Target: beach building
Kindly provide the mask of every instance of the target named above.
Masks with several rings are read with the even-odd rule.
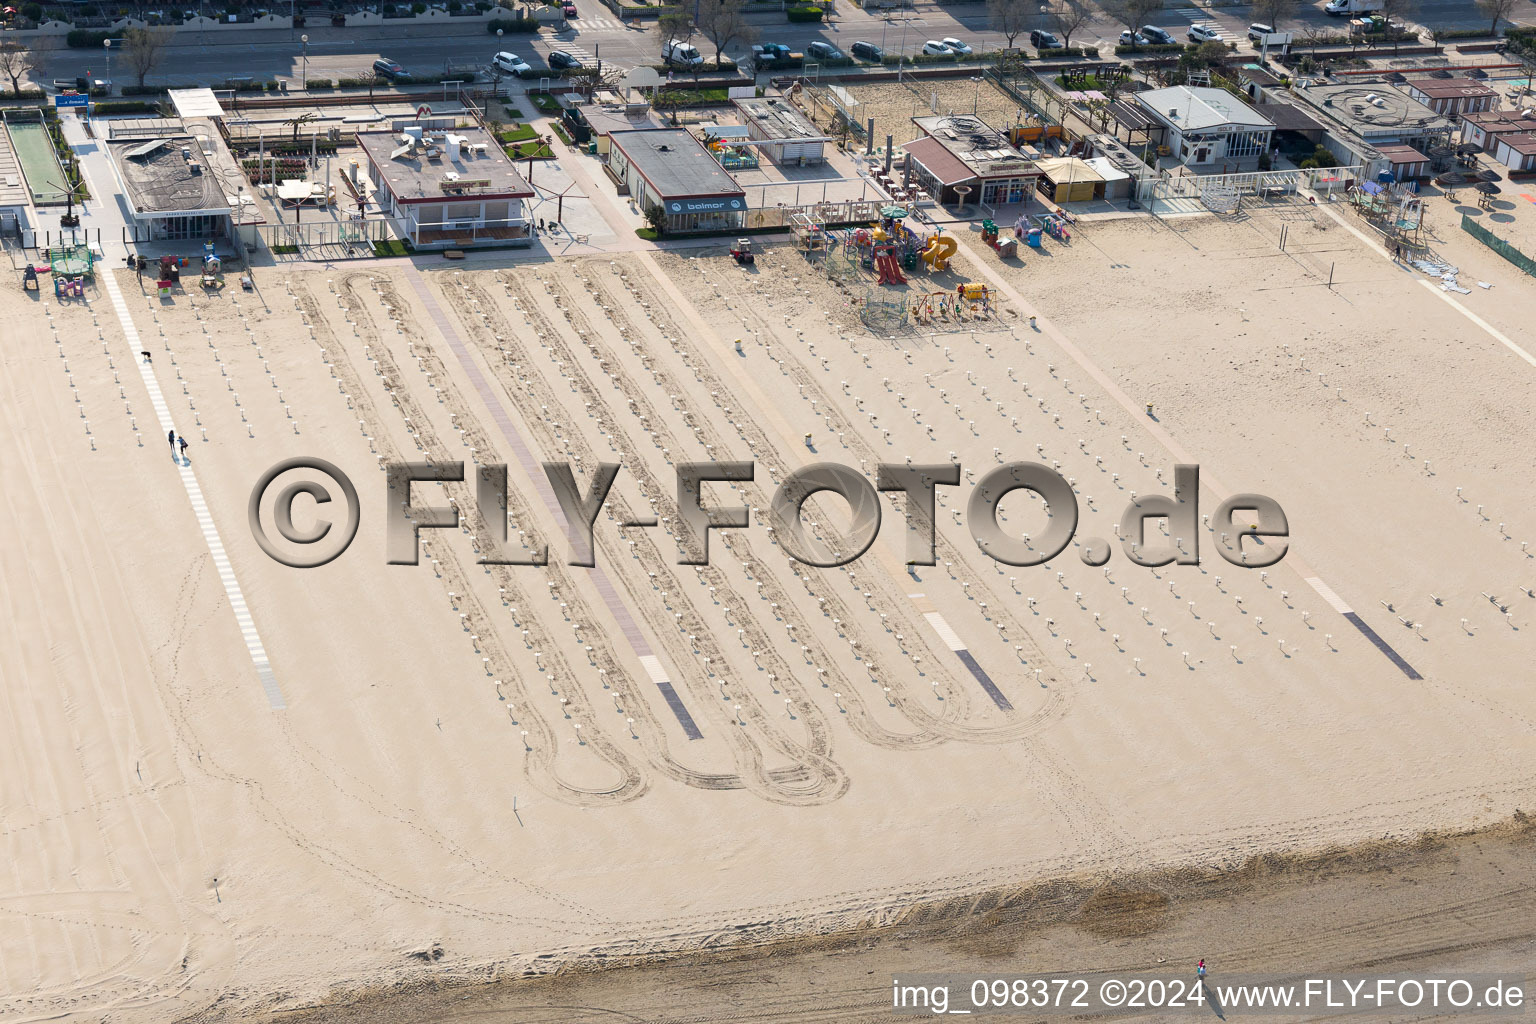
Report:
[[[1462,143],[1480,146],[1486,152],[1492,153],[1495,147],[1494,139],[1498,136],[1536,132],[1536,116],[1527,116],[1523,111],[1503,110],[1488,110],[1463,114],[1460,123],[1460,139]]]
[[[8,131],[4,126],[0,124],[0,236],[17,237],[30,244],[30,233],[33,226],[30,193]]]
[[[912,160],[912,176],[916,186],[942,204],[960,201],[981,202],[996,206],[1026,202],[1042,177],[1033,156],[1013,144],[1007,134],[992,127],[978,117],[968,115],[919,116],[912,120],[925,136],[902,147]]]
[[[1162,129],[1163,142],[1184,165],[1197,170],[1247,170],[1256,168],[1260,157],[1269,151],[1275,126],[1270,119],[1224,89],[1182,85],[1136,93],[1132,98],[1150,120]]]
[[[663,210],[665,232],[675,234],[734,229],[742,226],[746,205],[746,192],[689,130],[682,128],[665,128],[609,132],[606,170],[622,194],[631,195],[642,212],[655,204]]]
[[[525,202],[536,194],[489,132],[477,126],[440,131],[408,123],[398,131],[359,132],[357,139],[366,163],[346,170],[361,194],[370,194],[380,210],[392,217],[399,233],[417,248],[461,248],[477,246],[530,246],[534,243]],[[356,181],[359,171],[367,173],[367,182]]]
[[[1487,153],[1513,173],[1536,172],[1536,130],[1531,131],[1508,133],[1495,136]]]
[[[1493,108],[1497,104],[1498,95],[1491,87],[1481,82],[1465,78],[1437,78],[1428,77],[1410,79],[1400,87],[1413,99],[1442,115],[1453,118],[1461,114],[1485,111]]]
[[[786,100],[770,97],[735,99],[733,103],[743,124],[748,130],[748,138],[760,144],[756,148],[774,163],[783,166],[809,166],[823,163],[825,159],[825,146],[829,141],[817,127]]]
[[[138,240],[206,240],[230,235],[238,210],[251,210],[244,176],[211,117],[138,119],[106,122],[105,146],[120,193],[126,198]],[[246,224],[260,221],[260,216],[252,212],[243,217]]]
[[[1290,98],[1329,130],[1321,142],[1345,165],[1363,164],[1363,176],[1368,179],[1416,162],[1412,155],[1394,147],[1409,147],[1420,155],[1446,144],[1452,132],[1452,121],[1403,91],[1381,83],[1359,83],[1316,85],[1291,91]]]
[[[1038,190],[1055,203],[1086,201],[1105,196],[1105,177],[1089,162],[1076,157],[1057,157],[1039,160],[1037,165],[1041,173]]]

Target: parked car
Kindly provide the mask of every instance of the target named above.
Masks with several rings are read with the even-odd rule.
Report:
[[[574,19],[579,16],[575,4],[569,0],[563,0],[562,5],[563,14],[566,19]]]
[[[947,44],[938,40],[928,40],[923,45],[921,53],[925,55],[945,56],[954,54]]]
[[[1192,24],[1188,31],[1188,38],[1191,42],[1198,43],[1210,41],[1222,41],[1223,37],[1215,26],[1206,24]]]
[[[1154,45],[1175,45],[1175,38],[1161,27],[1145,25],[1140,28],[1140,34]]]
[[[968,44],[955,37],[946,37],[940,41],[950,48],[954,52],[963,56],[967,56],[972,54],[972,47]]]
[[[853,43],[849,49],[850,54],[856,58],[876,63],[882,62],[884,57],[883,50],[878,46],[870,42],[861,40]]]
[[[580,69],[584,66],[579,59],[564,50],[554,50],[548,55],[547,62],[551,69],[559,70]]]
[[[396,62],[382,58],[373,61],[372,70],[382,76],[392,80],[408,76],[405,68]]]
[[[823,41],[814,41],[806,46],[805,52],[808,57],[812,57],[822,60],[836,60],[845,59],[845,55],[838,48],[831,44]]]
[[[508,51],[503,51],[496,54],[492,59],[491,63],[494,68],[504,73],[515,75],[520,77],[529,74],[532,70],[531,66],[516,54]]]
[[[1030,44],[1038,49],[1063,49],[1063,43],[1053,32],[1042,30],[1031,30],[1030,35]]]
[[[1120,33],[1118,43],[1123,46],[1142,46],[1147,45],[1151,41],[1142,33],[1125,30]]]
[[[689,43],[673,41],[665,45],[662,53],[663,63],[684,68],[693,68],[701,66],[703,62],[702,56],[697,48]]]

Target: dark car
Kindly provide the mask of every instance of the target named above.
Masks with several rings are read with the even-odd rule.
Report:
[[[815,41],[807,45],[805,52],[808,56],[823,60],[834,60],[843,59],[844,55],[837,47],[823,41]]]
[[[884,55],[880,47],[870,42],[861,40],[853,43],[849,48],[849,52],[853,57],[876,63],[882,62]]]
[[[1153,44],[1160,45],[1173,45],[1175,41],[1172,35],[1160,27],[1148,25],[1143,25],[1140,30],[1140,34]]]
[[[390,79],[395,79],[406,77],[407,73],[403,66],[391,60],[380,58],[373,62],[372,69],[380,75]]]
[[[1030,34],[1030,43],[1038,49],[1058,49],[1063,48],[1062,42],[1054,33],[1044,30],[1032,30]]]
[[[566,51],[556,50],[548,55],[547,62],[550,68],[557,70],[580,69],[584,66],[581,61]]]

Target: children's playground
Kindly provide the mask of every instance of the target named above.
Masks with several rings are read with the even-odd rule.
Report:
[[[884,207],[880,221],[868,225],[833,228],[818,223],[801,213],[793,221],[796,248],[807,261],[847,293],[859,305],[861,319],[868,327],[884,330],[900,324],[923,325],[984,321],[993,318],[992,297],[985,285],[955,279],[951,264],[960,246],[957,236],[925,221],[902,206]],[[981,227],[981,240],[1004,261],[1017,261],[1021,250],[1040,250],[1049,242],[1070,244],[1072,232],[1068,217],[1055,213],[1021,215],[1013,225],[1011,238],[1004,236],[995,221],[985,220]]]

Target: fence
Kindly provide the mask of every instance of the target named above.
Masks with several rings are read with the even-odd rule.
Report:
[[[1190,174],[1174,176],[1165,172],[1159,178],[1142,178],[1138,184],[1137,200],[1146,203],[1160,200],[1185,199],[1203,200],[1214,194],[1233,194],[1238,197],[1247,196],[1290,195],[1303,188],[1326,193],[1341,191],[1360,178],[1364,166],[1218,174]]]
[[[880,221],[880,209],[889,203],[885,200],[872,201],[836,201],[797,206],[779,206],[750,209],[745,214],[744,227],[756,230],[778,228],[788,230],[797,214],[802,214],[814,223],[826,227],[866,224]]]
[[[1497,236],[1464,213],[1461,222],[1462,229],[1530,276],[1536,276],[1536,260],[1522,252],[1511,244]]]

